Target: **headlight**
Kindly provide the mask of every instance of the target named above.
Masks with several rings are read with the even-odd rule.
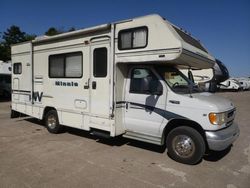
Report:
[[[217,125],[221,125],[225,123],[226,118],[226,114],[224,113],[210,113],[209,115],[209,119],[211,123],[212,124]]]

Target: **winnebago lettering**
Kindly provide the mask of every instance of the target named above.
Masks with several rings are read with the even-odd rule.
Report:
[[[67,82],[59,81],[55,81],[55,85],[58,86],[73,86],[71,87],[75,86],[73,87],[78,87],[78,83],[76,82]]]

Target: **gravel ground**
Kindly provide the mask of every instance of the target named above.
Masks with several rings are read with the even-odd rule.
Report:
[[[166,155],[161,147],[153,145],[122,138],[117,138],[109,140],[101,139],[90,135],[86,132],[75,129],[68,128],[66,132],[61,134],[55,135],[48,133],[40,122],[32,118],[23,118],[9,119],[10,106],[10,102],[0,101],[0,187],[47,187],[137,187],[187,187],[242,188],[250,188],[250,95],[250,91],[244,92],[232,92],[218,93],[216,94],[231,99],[237,108],[237,113],[235,121],[240,127],[241,133],[238,139],[230,149],[205,157],[199,164],[192,166],[180,164],[172,160]]]

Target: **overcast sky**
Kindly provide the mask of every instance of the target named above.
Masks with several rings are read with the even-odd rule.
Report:
[[[59,1],[45,0],[41,1],[31,0],[0,0],[0,32],[4,31],[13,24],[18,26],[27,33],[31,34],[42,35],[48,28],[52,26],[63,29],[68,29],[73,26],[78,29],[119,20],[155,13],[159,14],[179,27],[183,28],[202,41],[202,42],[212,55],[221,60],[228,68],[231,76],[250,76],[250,0],[209,0],[205,1],[197,0],[182,1],[156,0],[125,0],[121,1],[111,0],[104,0],[100,1],[94,0],[87,1],[81,0]]]

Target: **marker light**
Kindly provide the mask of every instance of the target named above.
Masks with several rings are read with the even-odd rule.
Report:
[[[225,113],[210,113],[209,115],[209,119],[211,123],[211,124],[216,125],[221,125],[225,123],[226,117],[225,119],[226,115]]]

